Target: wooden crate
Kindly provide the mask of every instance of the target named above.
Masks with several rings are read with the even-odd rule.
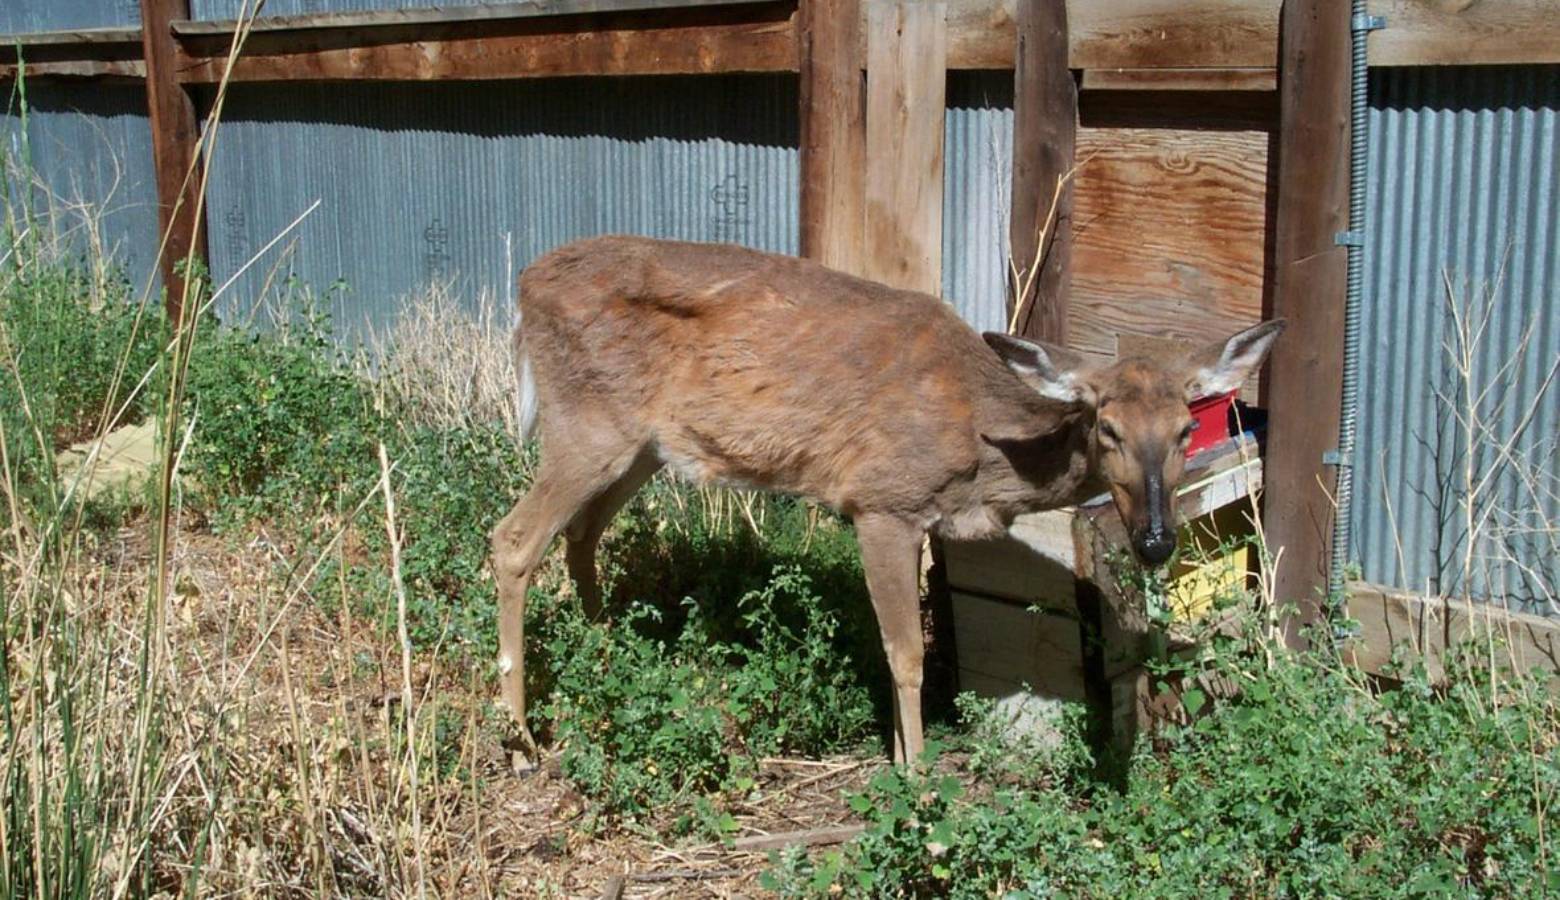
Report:
[[[1120,587],[1113,574],[1113,558],[1126,550],[1125,531],[1108,497],[1102,496],[1077,507],[1020,516],[1002,538],[977,542],[948,542],[945,552],[962,689],[995,699],[1025,727],[1044,735],[1052,733],[1056,713],[1067,703],[1109,703],[1110,734],[1119,747],[1128,747],[1139,726],[1151,716],[1148,679],[1142,664],[1153,654],[1178,643],[1177,636],[1152,629],[1144,599]],[[1200,545],[1216,546],[1216,538],[1250,527],[1251,498],[1261,487],[1261,464],[1254,439],[1246,434],[1200,454],[1189,462],[1188,476],[1178,493],[1179,512]],[[1172,603],[1182,601],[1188,623],[1210,606],[1214,594],[1246,577],[1251,561],[1243,549],[1223,560],[1173,573]],[[1089,685],[1085,673],[1091,669],[1106,683]]]

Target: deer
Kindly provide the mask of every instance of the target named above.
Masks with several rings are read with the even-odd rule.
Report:
[[[691,481],[797,494],[830,507],[852,522],[893,683],[893,759],[913,762],[923,750],[921,694],[924,651],[920,617],[919,561],[925,535],[960,541],[999,536],[1020,513],[1061,508],[1109,491],[1137,557],[1150,566],[1166,562],[1176,545],[1175,497],[1193,424],[1187,401],[1236,389],[1260,366],[1285,322],[1269,320],[1171,362],[1133,356],[1102,365],[1064,348],[1001,333],[977,334],[947,303],[930,295],[892,288],[805,260],[732,246],[606,235],[562,245],[534,261],[518,277],[519,323],[513,336],[523,440],[539,436],[541,457],[533,483],[492,532],[492,561],[499,599],[500,693],[519,730],[510,743],[518,767],[538,749],[525,720],[524,616],[528,584],[558,534],[566,539],[566,567],[587,616],[603,614],[595,563],[597,545],[618,509],[663,466]]]

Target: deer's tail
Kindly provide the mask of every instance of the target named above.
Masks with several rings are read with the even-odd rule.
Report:
[[[531,361],[524,341],[523,322],[517,322],[513,332],[512,340],[517,386],[515,403],[519,434],[519,440],[523,444],[533,436],[538,418],[538,393]]]

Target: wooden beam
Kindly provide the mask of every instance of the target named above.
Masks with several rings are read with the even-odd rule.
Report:
[[[860,57],[860,0],[801,0],[797,40],[800,54],[800,254],[842,271],[861,275],[864,229],[866,143],[863,70],[864,62]]]
[[[1277,73],[1275,68],[1255,67],[1251,68],[1150,68],[1090,69],[1084,71],[1082,87],[1086,90],[1192,91],[1272,91],[1277,89]]]
[[[1273,67],[1277,61],[1278,0],[1181,0],[1177,2],[1145,2],[1141,0],[1066,0],[1069,35],[1068,65],[1073,69],[1161,67]],[[1014,68],[1019,5],[1028,0],[949,0],[949,67],[959,69]]]
[[[1432,681],[1444,677],[1444,658],[1447,650],[1472,639],[1481,647],[1491,647],[1485,640],[1492,637],[1498,642],[1493,648],[1495,664],[1521,674],[1538,671],[1560,674],[1560,619],[1508,611],[1494,605],[1418,595],[1363,583],[1348,585],[1349,615],[1360,623],[1361,632],[1346,648],[1354,664],[1369,673],[1384,674],[1396,649],[1405,654],[1402,662],[1422,661]],[[1560,688],[1560,680],[1550,678],[1551,689]]]
[[[395,25],[437,25],[514,19],[681,9],[767,3],[773,0],[536,0],[532,2],[498,2],[473,5],[399,9],[377,9],[259,17],[252,22],[251,33],[313,29],[361,29]],[[179,36],[202,35],[231,36],[240,23],[236,20],[198,20],[185,19],[172,22],[174,33]]]
[[[141,29],[103,28],[69,30],[13,35],[0,39],[0,80],[15,78],[20,67],[30,77],[144,78],[143,41]]]
[[[868,3],[867,155],[865,241],[867,276],[891,286],[938,295],[941,291],[944,117],[946,84],[946,48],[945,5],[941,2],[901,2],[874,0]]]
[[[140,28],[95,28],[73,29],[5,35],[3,39],[3,48],[9,49],[19,45],[25,47],[62,46],[79,47],[83,45],[132,45],[138,48],[142,41],[142,33]]]
[[[1369,0],[1369,13],[1386,17],[1388,27],[1373,33],[1367,48],[1370,66],[1560,63],[1560,20],[1554,0],[1497,0],[1493,2],[1447,2],[1443,0]]]
[[[105,78],[140,80],[145,75],[145,65],[139,60],[88,60],[34,61],[29,55],[24,67],[13,61],[0,61],[0,80],[15,79],[19,72],[25,70],[27,77]]]
[[[1347,227],[1349,135],[1350,7],[1346,0],[1286,0],[1284,11],[1284,56],[1280,70],[1280,112],[1274,258],[1273,315],[1288,318],[1289,327],[1272,352],[1267,379],[1267,405],[1270,412],[1267,466],[1269,487],[1264,515],[1268,547],[1281,555],[1275,573],[1275,595],[1282,601],[1298,604],[1299,616],[1286,627],[1290,638],[1298,642],[1298,627],[1318,618],[1326,578],[1333,514],[1331,495],[1336,473],[1323,463],[1323,454],[1336,446],[1340,409],[1346,254],[1334,236]]]
[[[1060,345],[1067,343],[1071,252],[1073,239],[1073,192],[1071,181],[1061,182],[1074,164],[1078,119],[1078,90],[1067,63],[1068,33],[1067,7],[1064,0],[1020,0],[1016,55],[1010,248],[1021,286],[1033,283],[1028,293],[1010,299],[1020,310],[1019,333]],[[1038,246],[1042,229],[1045,233],[1045,246]]]
[[[168,318],[177,322],[184,310],[183,278],[175,273],[175,267],[192,255],[205,258],[205,223],[196,210],[202,171],[196,158],[199,128],[192,96],[176,81],[176,46],[170,24],[173,19],[189,17],[188,0],[140,0],[143,29],[146,89],[159,208],[160,237],[167,235],[159,263],[166,292]]]
[[[233,81],[502,79],[523,77],[700,74],[727,72],[792,71],[797,67],[793,1],[601,15],[581,15],[387,26],[360,29],[312,28],[252,33],[233,73]],[[191,35],[184,38],[179,80],[189,83],[213,83],[222,77],[227,47],[225,38]]]

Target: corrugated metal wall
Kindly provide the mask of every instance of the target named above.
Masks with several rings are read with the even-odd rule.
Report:
[[[1560,588],[1560,479],[1555,463],[1560,430],[1560,384],[1543,389],[1560,352],[1560,66],[1379,69],[1371,73],[1369,195],[1363,329],[1355,548],[1367,580],[1414,589],[1462,592],[1467,537],[1464,478],[1493,476],[1473,504],[1478,526],[1472,548],[1473,593],[1505,597],[1542,613]],[[1468,352],[1477,416],[1489,429],[1470,446],[1458,412],[1470,408],[1467,385],[1458,372],[1460,318],[1480,333]],[[1447,283],[1460,311],[1454,316]]]
[[[99,250],[114,257],[139,291],[154,267],[158,234],[155,179],[144,90],[140,86],[35,80],[27,86],[27,127],[24,145],[20,100],[14,96],[1,122],[12,206],[19,212],[22,202],[29,203],[37,226],[64,240],[75,253]],[[30,167],[31,177],[22,175]]]
[[[947,88],[947,115],[945,121],[943,247],[943,295],[971,325],[980,330],[1006,331],[1007,324],[1008,234],[1010,215],[1013,108],[1013,80],[1011,72],[950,72]]]
[[[0,4],[0,34],[22,33],[83,28],[121,26],[138,26],[140,19],[140,0],[3,0]]]
[[[333,310],[348,331],[366,321],[383,322],[405,295],[434,279],[450,280],[468,298],[484,287],[507,297],[505,237],[511,236],[514,272],[548,249],[575,238],[614,231],[699,241],[729,241],[781,253],[796,253],[798,190],[795,76],[570,79],[460,84],[238,86],[231,90],[211,167],[208,228],[213,273],[219,281],[230,275],[317,198],[322,206],[294,233],[298,239],[285,269],[320,289],[339,280],[351,288]],[[254,300],[276,256],[258,263],[234,288],[238,304]]]

